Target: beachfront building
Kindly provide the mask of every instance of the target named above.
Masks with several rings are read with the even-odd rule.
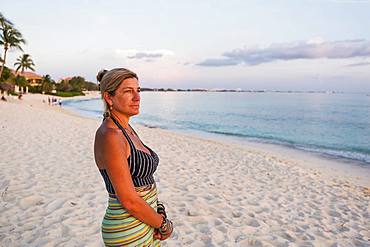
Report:
[[[34,87],[36,86],[40,86],[42,82],[42,76],[39,75],[33,72],[16,72],[15,70],[11,70],[12,74],[15,76],[24,76],[30,86]],[[29,93],[28,92],[28,86],[19,86],[15,85],[15,92]]]

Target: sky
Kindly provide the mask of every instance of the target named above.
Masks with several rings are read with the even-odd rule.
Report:
[[[141,87],[188,88],[215,88],[263,90],[316,90],[370,93],[370,0],[270,0],[261,1],[245,0],[185,0],[148,0],[136,1],[114,0],[53,0],[14,0],[10,1],[0,0],[0,12],[20,30],[27,42],[23,52],[30,54],[36,65],[36,72],[41,75],[49,74],[57,81],[64,77],[81,76],[90,81],[96,82],[95,76],[100,69],[110,69],[118,67],[125,67],[137,73],[140,79]],[[11,67],[22,52],[13,50],[8,53],[7,65]]]

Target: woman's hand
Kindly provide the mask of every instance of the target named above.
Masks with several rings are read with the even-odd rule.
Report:
[[[162,237],[158,230],[156,229],[154,229],[153,239],[155,240],[160,239],[158,240],[162,240],[161,237]]]
[[[168,239],[172,234],[172,230],[171,233],[165,235],[161,235],[157,229],[154,230],[153,238],[154,240],[158,239],[162,241]]]
[[[154,229],[153,239],[165,240],[169,238],[172,234],[173,230],[173,225],[172,221],[168,220],[167,218],[163,217],[163,222],[160,228]]]
[[[173,224],[171,221],[167,219],[167,215],[166,213],[164,204],[158,201],[157,204],[157,213],[161,215],[163,218],[163,222],[160,228],[156,229],[155,230],[153,237],[154,239],[165,240],[169,238],[172,234],[173,230]]]

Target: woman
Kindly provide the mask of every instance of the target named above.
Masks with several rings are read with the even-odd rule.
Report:
[[[153,176],[159,161],[157,154],[142,142],[129,123],[130,117],[139,114],[140,98],[140,89],[137,75],[131,71],[123,68],[99,71],[97,78],[100,83],[100,88],[106,109],[103,122],[96,132],[94,148],[95,161],[104,180],[109,196],[108,207],[102,223],[102,236],[106,246],[160,246],[160,241],[168,238],[172,232],[172,222],[167,219],[163,204],[157,203],[157,191]]]

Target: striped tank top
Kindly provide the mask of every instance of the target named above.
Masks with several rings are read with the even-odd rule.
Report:
[[[151,152],[149,154],[141,150],[136,149],[135,145],[125,130],[120,124],[117,120],[112,117],[111,118],[118,127],[120,129],[127,140],[130,146],[130,154],[127,160],[129,167],[134,186],[137,187],[154,184],[155,183],[153,175],[156,170],[159,163],[159,158],[157,154],[140,140],[143,145]],[[108,175],[106,169],[99,169],[100,172],[104,180],[108,193],[115,194],[115,191]],[[134,129],[130,126],[133,129],[134,133],[138,136]]]

